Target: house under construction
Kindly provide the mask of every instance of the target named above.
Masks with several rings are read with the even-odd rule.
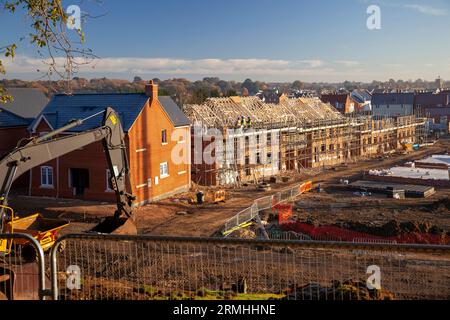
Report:
[[[208,98],[203,105],[186,105],[183,110],[192,123],[192,181],[200,185],[215,186],[238,185],[245,182],[258,182],[272,176],[295,171],[309,170],[326,166],[331,166],[383,154],[403,148],[405,144],[421,143],[425,132],[425,120],[414,116],[386,117],[363,115],[343,115],[330,105],[323,102],[317,98],[282,99],[278,104],[265,103],[257,97],[230,97],[226,98]],[[205,161],[203,154],[208,148],[212,149],[217,161]],[[213,141],[217,142],[213,149],[210,145]],[[218,137],[223,140],[219,145]]]

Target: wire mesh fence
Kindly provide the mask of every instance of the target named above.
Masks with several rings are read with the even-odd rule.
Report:
[[[296,197],[302,193],[302,187],[305,183],[297,184],[293,186],[286,189],[280,191],[270,196],[263,197],[255,200],[251,206],[241,211],[231,218],[225,222],[222,234],[227,235],[233,232],[243,226],[244,224],[253,220],[264,210],[272,209],[274,206],[291,201]]]
[[[275,240],[299,240],[322,241],[347,242],[349,240],[354,243],[360,243],[364,244],[368,243],[391,244],[397,244],[397,241],[389,239],[364,237],[354,237],[347,239],[331,234],[309,234],[301,233],[293,231],[283,231],[279,229],[276,229],[267,231],[268,239]]]
[[[248,240],[238,239],[156,237],[148,236],[120,236],[68,235],[52,250],[52,288],[55,299],[112,299],[129,300],[166,299],[281,299],[315,300],[376,299],[450,299],[450,247],[440,246],[398,245],[394,244],[303,241]],[[65,244],[65,251],[59,254],[57,248],[61,242]]]
[[[267,196],[265,197],[259,198],[254,201],[258,209],[258,210],[262,210],[271,209],[271,208],[273,205],[274,200],[274,196]]]
[[[36,300],[44,298],[44,294],[45,284],[50,285],[49,281],[45,281],[44,257],[43,252],[38,242],[28,235],[20,234],[0,234],[0,300]]]

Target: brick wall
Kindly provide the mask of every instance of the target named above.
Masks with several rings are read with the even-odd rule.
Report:
[[[190,127],[175,128],[159,103],[157,99],[150,99],[151,103],[147,103],[140,115],[129,132],[129,156],[132,173],[131,177],[134,194],[138,196],[138,202],[144,202],[150,199],[159,199],[172,194],[173,190],[184,191],[188,191],[190,184],[190,167],[189,158],[190,138]],[[172,151],[176,148],[180,149],[180,155],[186,157],[185,163],[178,164],[172,161]],[[168,162],[168,176],[161,178],[160,171],[160,163]],[[162,130],[166,130],[167,143],[162,142]]]
[[[28,137],[29,135],[26,127],[15,127],[11,128],[0,128],[0,158],[7,154],[15,148],[17,144],[20,139]],[[17,189],[25,190],[28,186],[29,182],[29,174],[25,173],[15,181],[12,187],[13,190],[19,190]]]

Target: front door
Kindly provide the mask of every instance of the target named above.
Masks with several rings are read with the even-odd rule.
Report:
[[[89,186],[89,170],[87,169],[81,169],[71,168],[70,171],[71,183],[71,187],[73,188],[75,197],[76,196],[83,196],[85,193],[85,189],[90,187]]]

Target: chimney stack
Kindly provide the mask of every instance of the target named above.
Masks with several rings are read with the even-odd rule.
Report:
[[[158,85],[153,82],[153,80],[150,80],[145,86],[145,94],[151,99],[158,99]]]

